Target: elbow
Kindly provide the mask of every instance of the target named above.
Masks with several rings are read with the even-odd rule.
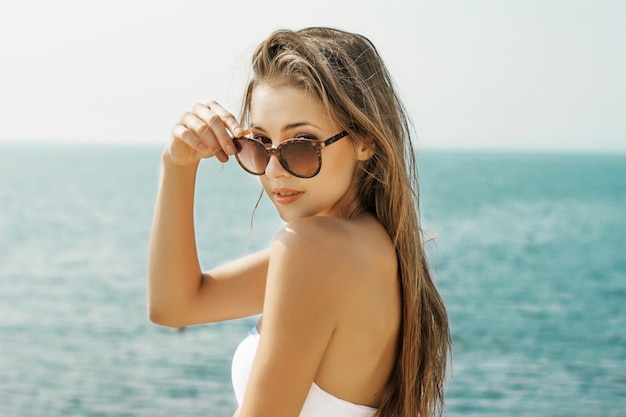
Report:
[[[168,326],[167,316],[162,314],[159,310],[156,309],[152,306],[148,306],[147,314],[150,321],[153,323],[158,325],[170,327],[171,326]]]
[[[176,313],[178,309],[174,305],[173,306],[169,297],[164,297],[158,292],[152,290],[149,286],[146,300],[147,304],[147,316],[150,321],[155,324],[166,327],[181,327],[180,323],[176,323],[179,318]]]
[[[185,327],[185,324],[179,320],[173,315],[158,309],[153,306],[149,305],[148,308],[148,317],[151,322],[158,325],[166,327],[174,328],[178,328]]]
[[[151,307],[148,307],[148,312],[147,310],[149,320],[153,323],[155,324],[162,325],[166,325],[165,322],[163,315],[158,312],[158,311]]]

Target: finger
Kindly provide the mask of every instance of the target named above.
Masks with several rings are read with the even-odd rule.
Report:
[[[210,151],[210,148],[190,129],[182,123],[177,123],[172,129],[172,137],[178,139],[182,141],[192,148],[202,152]]]
[[[202,139],[206,140],[215,152],[222,149],[226,155],[230,155],[234,154],[235,150],[232,143],[232,139],[228,132],[228,127],[219,115],[204,105],[197,102],[190,111],[208,128],[200,135]]]
[[[227,162],[229,158],[227,154],[222,150],[217,151],[214,156],[221,162],[223,163]]]
[[[206,107],[219,116],[226,125],[231,133],[236,137],[240,137],[243,135],[244,131],[242,127],[235,116],[217,102],[215,101],[210,101]]]
[[[236,152],[232,142],[232,137],[242,137],[244,132],[234,115],[224,108],[218,103],[214,101],[208,102],[208,107],[211,113],[217,116],[219,119],[212,117],[209,122],[210,125],[213,129],[222,148],[226,150],[227,154],[232,155]],[[233,134],[229,136],[228,132],[220,130],[214,125],[221,124],[225,126],[226,129]]]
[[[222,149],[217,139],[210,126],[209,126],[193,112],[186,112],[181,118],[180,124],[182,124],[192,131],[199,141],[205,145],[210,151],[216,152]]]

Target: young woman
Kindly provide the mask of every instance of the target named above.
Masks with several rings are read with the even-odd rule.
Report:
[[[408,121],[389,74],[373,45],[362,36],[328,28],[309,28],[297,32],[278,31],[265,40],[253,54],[253,77],[246,91],[241,122],[216,102],[194,105],[173,128],[171,142],[162,155],[162,174],[150,245],[148,294],[150,319],[166,326],[183,326],[262,314],[261,319],[238,348],[233,363],[233,381],[240,406],[237,417],[356,416],[405,417],[426,416],[443,411],[443,383],[450,341],[446,311],[429,273],[419,221],[417,185]],[[205,272],[200,270],[194,234],[193,211],[195,177],[199,161],[213,156],[224,163],[234,155],[244,170],[259,176],[264,189],[286,224],[277,234],[270,248]]]

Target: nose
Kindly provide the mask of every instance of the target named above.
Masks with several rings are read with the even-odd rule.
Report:
[[[288,176],[289,174],[285,169],[280,162],[276,153],[272,152],[269,159],[268,163],[265,169],[265,175],[271,178],[276,178],[282,176]]]

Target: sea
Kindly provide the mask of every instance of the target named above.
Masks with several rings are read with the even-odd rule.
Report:
[[[453,340],[451,363],[446,382],[446,416],[626,417],[626,153],[553,153],[419,150],[418,157],[420,181],[420,201],[430,263],[449,314]],[[231,417],[236,407],[230,379],[231,359],[235,348],[255,322],[256,317],[178,329],[164,328],[150,322],[146,313],[146,267],[149,236],[160,171],[160,147],[146,146],[0,143],[0,417],[90,417],[175,416]],[[261,191],[258,179],[243,172],[235,162],[204,161],[198,176],[195,212],[199,256],[205,269],[268,246],[282,223],[265,197],[254,210]]]

